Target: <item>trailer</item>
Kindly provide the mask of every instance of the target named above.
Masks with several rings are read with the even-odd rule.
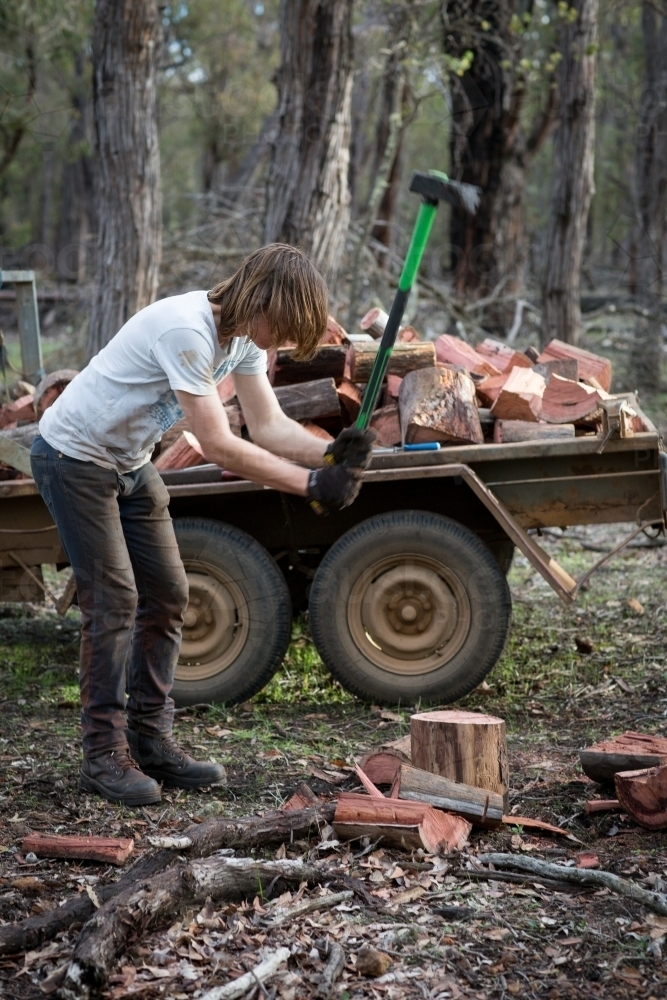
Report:
[[[539,529],[577,525],[633,522],[636,526],[623,544],[649,528],[664,532],[667,501],[667,461],[659,434],[631,395],[627,397],[647,429],[628,437],[587,435],[571,439],[449,447],[426,453],[375,453],[357,501],[342,513],[318,517],[304,500],[236,478],[212,465],[162,473],[191,592],[184,620],[182,648],[173,693],[178,704],[243,701],[261,689],[280,667],[290,639],[293,614],[308,610],[315,644],[328,670],[353,694],[378,703],[453,702],[473,690],[493,668],[505,645],[511,621],[511,598],[506,575],[518,547],[564,602],[572,602],[591,571],[576,582],[539,546]],[[57,532],[32,479],[0,482],[0,601],[44,600],[43,564],[68,565]]]

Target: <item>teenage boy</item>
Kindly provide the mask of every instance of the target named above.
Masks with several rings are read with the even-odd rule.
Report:
[[[220,781],[224,772],[218,764],[193,760],[172,737],[174,703],[170,697],[189,589],[168,510],[169,494],[150,460],[155,442],[184,414],[208,461],[258,483],[308,498],[317,510],[341,509],[355,500],[372,447],[372,434],[349,429],[328,446],[283,414],[266,375],[268,348],[293,341],[297,360],[310,357],[327,328],[327,288],[318,270],[298,248],[275,243],[252,253],[235,273],[209,291],[196,291],[160,300],[137,313],[71,383],[42,418],[31,453],[34,478],[57,527],[75,577],[82,619],[80,665],[83,741],[82,788],[130,806],[160,801],[160,782],[192,789]],[[215,385],[231,371],[252,442],[233,436]]]

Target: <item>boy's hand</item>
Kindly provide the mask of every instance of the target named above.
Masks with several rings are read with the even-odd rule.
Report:
[[[362,469],[357,467],[340,465],[334,465],[312,471],[309,476],[307,497],[313,510],[319,514],[326,514],[332,511],[338,511],[352,504],[360,491],[361,485]]]
[[[355,427],[350,427],[342,431],[333,442],[328,445],[325,451],[325,464],[330,465],[349,465],[363,470],[367,468],[370,463],[373,444],[376,438],[375,432],[371,430],[361,430]]]

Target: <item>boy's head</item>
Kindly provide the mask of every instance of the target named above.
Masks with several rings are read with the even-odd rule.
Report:
[[[290,341],[296,345],[294,355],[296,360],[306,360],[311,357],[326,330],[328,311],[328,294],[326,284],[320,272],[304,252],[295,247],[284,244],[274,243],[252,252],[232,276],[216,285],[208,294],[209,301],[220,306],[219,333],[223,340],[245,326],[252,335],[253,321],[260,315],[266,319],[275,347]]]

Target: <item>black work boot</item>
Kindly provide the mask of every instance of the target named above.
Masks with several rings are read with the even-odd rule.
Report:
[[[153,736],[127,729],[128,741],[132,754],[144,772],[167,786],[173,786],[191,789],[224,781],[226,775],[224,767],[215,763],[197,761],[178,745],[172,736]]]
[[[142,772],[132,758],[128,749],[124,747],[109,751],[99,756],[84,758],[80,774],[80,786],[83,790],[96,792],[111,802],[133,806],[154,804],[160,801],[161,797],[160,787],[156,781]]]

